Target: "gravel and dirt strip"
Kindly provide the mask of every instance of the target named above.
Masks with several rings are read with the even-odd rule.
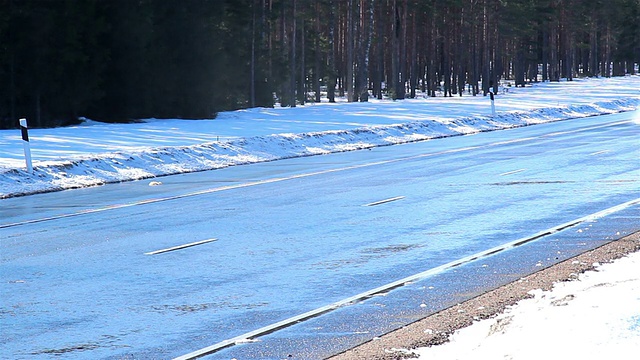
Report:
[[[640,250],[640,231],[569,259],[471,299],[439,312],[397,330],[371,340],[361,345],[330,358],[332,360],[397,360],[418,357],[405,350],[442,344],[448,341],[450,335],[457,330],[471,325],[474,321],[491,318],[503,312],[507,307],[515,304],[520,300],[532,297],[530,291],[538,289],[549,290],[558,282],[575,280],[582,273],[596,268],[594,264],[610,262],[626,255]]]

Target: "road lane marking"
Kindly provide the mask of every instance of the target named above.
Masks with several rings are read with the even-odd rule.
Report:
[[[154,251],[145,253],[145,255],[155,255],[168,252],[174,251],[191,247],[211,242],[218,240],[215,238],[211,238],[213,239],[208,239],[200,241],[187,244],[185,244],[173,247]]]
[[[178,195],[161,198],[157,198],[128,203],[107,205],[101,208],[83,210],[73,213],[64,214],[48,217],[5,224],[0,224],[0,229],[49,221],[67,218],[113,210],[137,206],[181,199],[230,190],[245,188],[260,185],[269,184],[315,176],[340,172],[382,165],[440,155],[462,152],[492,146],[492,144],[487,145],[467,147],[442,151],[438,152],[415,155],[407,157],[384,160],[338,168],[324,170],[282,177],[260,180],[238,184],[219,187]]]
[[[528,141],[561,135],[586,131],[620,125],[633,122],[625,120],[607,124],[591,126],[577,129],[530,137],[500,141],[491,143],[415,155],[404,157],[361,164],[344,167],[294,175],[285,177],[267,179],[244,183],[208,189],[195,192],[161,198],[157,198],[122,204],[114,204],[94,209],[88,209],[73,213],[64,214],[41,218],[28,220],[5,224],[0,224],[0,229],[43,222],[119,209],[174,200],[203,195],[229,190],[304,178],[333,173],[383,165],[441,155],[452,154],[480,149],[488,148]]]
[[[499,174],[499,176],[505,176],[514,174],[522,172],[528,170],[526,169],[518,169],[520,170],[516,170]]]
[[[395,197],[378,201],[370,203],[361,206],[374,206],[382,204],[399,200],[405,198],[405,196],[397,196],[399,197]]]
[[[172,360],[190,360],[214,353],[222,349],[271,333],[298,323],[327,313],[341,307],[354,304],[370,298],[374,296],[438,274],[455,267],[469,263],[536,240],[541,238],[576,226],[585,222],[593,221],[598,219],[634,206],[640,205],[640,198],[626,202],[592,214],[573,220],[539,232],[530,236],[512,241],[477,253],[404,278],[333,303],[255,330],[175,358]]]

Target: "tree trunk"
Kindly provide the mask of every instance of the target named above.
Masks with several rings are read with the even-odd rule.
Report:
[[[336,44],[335,37],[335,23],[334,0],[329,0],[329,43],[328,47],[329,51],[328,58],[328,65],[327,88],[327,97],[330,103],[335,103],[336,74],[336,65],[335,48]]]
[[[373,1],[360,0],[360,35],[359,37],[360,41],[359,58],[357,66],[357,83],[356,94],[359,98],[360,101],[368,101],[368,87],[369,83],[368,79],[369,57],[372,40],[372,31],[374,19],[374,5]]]
[[[384,38],[383,34],[384,30],[383,5],[383,1],[378,1],[378,15],[376,23],[376,61],[375,68],[373,76],[373,88],[374,94],[378,100],[383,100],[382,87],[382,83],[384,79]]]
[[[516,56],[514,64],[514,70],[515,86],[518,87],[518,86],[525,87],[525,75],[526,67],[525,63],[524,44],[521,43],[517,48],[515,52],[516,52]]]
[[[432,14],[430,20],[431,20],[430,37],[429,61],[428,80],[428,90],[430,93],[430,97],[436,97],[436,91],[439,86],[437,75],[436,58],[438,53],[437,50],[437,31],[435,15]]]
[[[391,83],[389,88],[391,89],[391,96],[393,100],[398,99],[399,79],[398,75],[399,71],[399,46],[401,26],[399,11],[397,5],[397,0],[392,0],[392,15],[394,19],[392,23],[392,43],[391,66]]]
[[[555,20],[551,25],[550,30],[551,28],[549,40],[550,64],[549,68],[550,76],[550,81],[559,81],[560,77],[558,63],[558,50],[557,41],[558,33],[557,24]]]
[[[290,71],[290,94],[289,96],[291,100],[289,105],[292,107],[296,107],[296,64],[296,56],[297,48],[296,50],[297,20],[297,0],[293,0],[292,28],[291,52]]]
[[[320,41],[320,36],[321,32],[320,23],[320,13],[319,2],[316,1],[315,8],[315,31],[316,35],[314,39],[314,84],[313,84],[315,99],[314,97],[315,102],[321,102],[321,64]]]
[[[305,105],[307,95],[306,66],[306,57],[305,34],[305,30],[304,17],[300,16],[301,20],[300,29],[300,62],[299,60],[300,75],[298,83],[297,95],[298,101],[301,105]],[[305,11],[302,8],[301,12]]]
[[[403,9],[401,17],[400,32],[401,37],[399,40],[399,56],[398,60],[399,64],[399,70],[397,86],[397,99],[405,99],[406,95],[406,60],[407,48],[406,44],[407,34],[407,15],[408,7],[407,0],[404,0]]]
[[[249,105],[252,109],[256,106],[255,91],[255,64],[256,60],[255,55],[255,40],[256,32],[255,34],[256,22],[256,14],[255,3],[252,3],[252,21],[251,28],[252,26],[251,37],[252,35],[251,44],[251,53],[250,76],[250,101]]]
[[[489,92],[490,88],[493,84],[490,83],[490,64],[491,60],[490,45],[489,36],[490,38],[489,21],[489,15],[487,5],[487,0],[484,0],[483,13],[483,32],[482,55],[482,85],[483,95],[486,96]]]
[[[353,71],[354,59],[354,36],[353,32],[354,28],[353,19],[353,0],[348,0],[347,5],[346,30],[346,54],[345,85],[346,91],[347,101],[351,102],[354,101],[354,88],[353,79],[354,75]]]
[[[411,56],[410,79],[410,98],[415,98],[416,96],[417,81],[418,75],[418,67],[417,62],[418,58],[417,53],[417,38],[416,19],[417,15],[412,13],[412,17],[411,50]]]

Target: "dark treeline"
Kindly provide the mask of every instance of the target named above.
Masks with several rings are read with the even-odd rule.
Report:
[[[128,121],[141,118],[211,118],[219,111],[258,106],[272,106],[277,101],[285,107],[320,100],[321,94],[333,102],[336,96],[346,96],[349,101],[366,101],[370,96],[400,99],[416,96],[416,92],[448,96],[497,92],[499,81],[510,80],[518,87],[533,81],[555,81],[582,76],[613,76],[635,73],[634,64],[640,63],[640,0],[0,0],[0,128],[15,128],[18,118],[27,117],[31,126],[56,126],[73,123],[81,116],[104,121]]]

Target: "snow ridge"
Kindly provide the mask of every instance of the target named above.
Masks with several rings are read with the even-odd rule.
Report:
[[[226,141],[218,141],[188,146],[150,148],[136,151],[95,154],[57,161],[44,161],[35,165],[33,174],[21,169],[10,169],[0,173],[0,199],[30,194],[99,185],[109,183],[144,179],[167,175],[217,169],[230,166],[362,149],[383,146],[525,126],[556,121],[636,110],[640,104],[640,98],[629,98],[583,105],[575,105],[536,109],[525,112],[519,111],[500,113],[495,116],[464,117],[452,120],[428,119],[390,125],[367,126],[349,130],[340,130],[300,133],[287,133],[243,138]]]

